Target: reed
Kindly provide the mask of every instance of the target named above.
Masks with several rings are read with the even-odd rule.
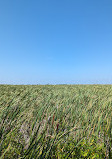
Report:
[[[9,85],[0,85],[0,157],[5,159],[10,158],[27,158],[25,159],[34,158],[49,158],[53,159],[70,158],[112,158],[112,148],[111,150],[112,142],[112,85],[45,85],[47,86],[39,85],[30,85],[32,86],[24,85],[19,86]]]

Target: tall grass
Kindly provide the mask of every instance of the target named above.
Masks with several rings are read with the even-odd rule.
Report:
[[[23,85],[19,86],[0,85],[0,157],[5,159],[10,158],[23,158],[27,159],[38,158],[49,158],[53,159],[70,158],[112,158],[112,148],[111,150],[112,142],[112,89],[112,85],[52,85],[48,85],[44,86],[40,85],[27,86]]]

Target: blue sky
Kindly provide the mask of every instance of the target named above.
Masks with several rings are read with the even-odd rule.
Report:
[[[112,0],[31,0],[0,0],[0,83],[3,84],[61,84],[95,84],[93,83],[107,84],[112,83]]]

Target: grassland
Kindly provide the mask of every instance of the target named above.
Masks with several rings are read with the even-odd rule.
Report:
[[[40,159],[49,158],[53,159],[84,158],[96,159],[103,158],[112,158],[112,148],[111,150],[112,142],[112,85],[48,85],[44,86],[40,85],[29,85],[27,86],[23,85],[19,86],[7,85],[0,85],[0,159],[17,159],[15,158],[34,159],[38,158]]]

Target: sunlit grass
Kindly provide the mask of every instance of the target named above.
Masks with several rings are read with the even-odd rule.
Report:
[[[111,131],[112,125],[112,85],[56,85],[52,86],[48,85],[44,86],[40,85],[36,86],[15,86],[1,85],[0,88],[0,154],[1,158],[54,158],[96,158],[111,158],[112,149],[111,151],[112,137]]]

